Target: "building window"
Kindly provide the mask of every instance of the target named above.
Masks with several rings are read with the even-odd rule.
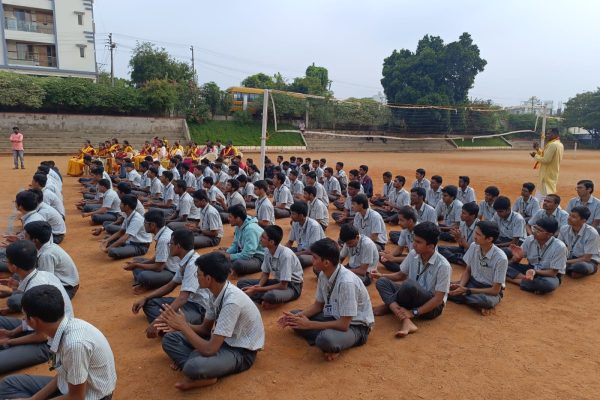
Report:
[[[83,21],[84,13],[82,12],[78,12],[76,11],[75,13],[77,16],[78,25],[82,26],[83,25]]]
[[[81,58],[85,58],[85,50],[86,46],[84,45],[78,45],[79,49],[79,53]]]

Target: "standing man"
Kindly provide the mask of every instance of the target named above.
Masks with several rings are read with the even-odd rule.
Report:
[[[23,139],[23,135],[20,131],[18,127],[13,127],[13,132],[10,136],[10,140],[12,145],[13,158],[14,164],[14,169],[18,169],[18,162],[20,159],[21,169],[25,169],[24,164],[24,154]]]
[[[560,164],[563,157],[564,147],[560,141],[558,128],[551,128],[546,134],[548,141],[545,145],[543,150],[539,148],[538,144],[534,142],[534,148],[536,151],[529,153],[536,161],[534,169],[541,163],[539,174],[540,183],[538,189],[536,197],[541,201],[545,195],[556,193]]]

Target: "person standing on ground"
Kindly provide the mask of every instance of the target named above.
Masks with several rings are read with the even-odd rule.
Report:
[[[21,169],[25,169],[24,164],[24,154],[23,139],[23,135],[20,131],[18,127],[13,127],[13,132],[10,136],[10,140],[12,145],[13,158],[14,164],[14,169],[18,169],[18,163],[20,159]]]
[[[542,200],[547,195],[556,193],[560,164],[562,160],[564,151],[564,147],[559,138],[559,132],[557,128],[551,128],[546,134],[548,141],[545,145],[543,150],[539,148],[538,144],[534,142],[534,151],[529,154],[536,160],[535,168],[540,165],[539,177],[540,181],[537,194],[538,200]]]

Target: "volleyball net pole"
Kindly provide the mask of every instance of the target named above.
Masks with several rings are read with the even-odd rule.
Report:
[[[267,131],[268,119],[268,110],[269,90],[264,88],[263,110],[262,119],[261,139],[260,160],[260,175],[261,179],[264,179],[266,150]]]
[[[546,107],[545,104],[542,108],[542,122],[540,138],[540,148],[544,149],[545,141],[546,121],[547,120],[546,115]]]

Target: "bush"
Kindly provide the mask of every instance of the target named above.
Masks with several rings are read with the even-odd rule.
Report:
[[[233,119],[237,124],[242,126],[251,124],[253,120],[252,116],[249,112],[245,111],[237,111],[233,113]]]
[[[39,79],[30,76],[7,72],[0,72],[0,109],[9,110],[24,108],[29,109],[37,109],[41,107],[46,93],[39,83]]]

